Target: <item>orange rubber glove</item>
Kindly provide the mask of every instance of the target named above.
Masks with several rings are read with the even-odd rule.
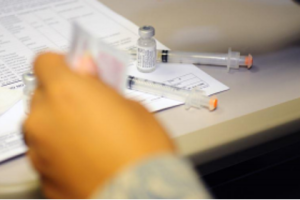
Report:
[[[138,103],[124,98],[112,89],[96,78],[88,75],[78,74],[70,70],[65,61],[65,56],[52,53],[48,53],[38,57],[35,63],[34,69],[39,84],[33,96],[30,113],[24,124],[25,139],[29,148],[28,155],[34,166],[41,176],[43,190],[47,198],[87,198],[98,188],[123,168],[129,165],[133,165],[139,161],[161,153],[173,153],[175,148],[172,142],[162,127],[150,113]]]

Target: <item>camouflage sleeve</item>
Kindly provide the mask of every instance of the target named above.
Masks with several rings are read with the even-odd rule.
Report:
[[[111,198],[116,199],[133,199],[137,198],[142,199],[154,199],[158,198],[177,199],[204,198],[206,199],[211,197],[204,185],[200,180],[189,162],[179,158],[176,156],[167,154],[169,155],[162,155],[149,159],[123,171],[110,181],[92,197],[97,198],[102,198],[107,199]]]

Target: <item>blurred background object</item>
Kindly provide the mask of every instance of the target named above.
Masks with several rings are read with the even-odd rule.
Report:
[[[227,52],[229,46],[234,50],[237,50],[244,54],[249,52],[255,54],[264,53],[280,49],[288,45],[300,45],[300,7],[299,0],[295,1],[289,0],[232,0],[228,1],[206,0],[138,0],[102,0],[103,3],[115,11],[133,22],[139,26],[144,25],[151,25],[155,27],[157,31],[156,38],[161,42],[173,50],[190,51],[223,52]]]

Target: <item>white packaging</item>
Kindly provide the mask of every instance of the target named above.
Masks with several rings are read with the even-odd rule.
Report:
[[[113,88],[122,93],[123,93],[126,85],[127,73],[128,56],[124,52],[120,51],[105,43],[102,40],[86,30],[82,24],[78,23],[74,23],[73,28],[73,37],[68,56],[68,60],[71,66],[74,70],[82,73],[86,73],[95,74],[104,82],[109,85]]]

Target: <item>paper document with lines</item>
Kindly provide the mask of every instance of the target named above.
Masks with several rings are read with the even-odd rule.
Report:
[[[126,19],[112,11],[102,4],[95,0],[0,0],[0,87],[12,89],[22,88],[23,86],[21,79],[22,74],[31,68],[32,62],[37,53],[53,50],[60,52],[67,52],[68,50],[71,37],[71,25],[73,21],[78,20],[88,25],[91,31],[96,34],[109,44],[121,49],[127,49],[132,47],[136,44],[138,37],[138,27]],[[200,86],[209,94],[220,92],[228,89],[228,87],[214,79],[193,65],[167,64],[160,64],[155,72],[148,74],[144,74],[137,71],[134,62],[129,65],[129,74],[138,77],[154,80],[181,87],[191,88],[196,86]],[[25,151],[25,147],[20,147],[21,143],[15,142],[21,139],[18,135],[20,132],[19,127],[24,116],[22,104],[18,103],[15,107],[0,117],[0,137],[0,156],[0,161],[14,155],[11,148],[18,149],[17,153]],[[182,102],[178,102],[134,91],[127,91],[126,96],[138,100],[143,104],[151,111],[155,111],[182,104]],[[167,49],[164,45],[158,43],[158,48],[163,49]],[[9,134],[9,137],[5,137],[4,134]]]

